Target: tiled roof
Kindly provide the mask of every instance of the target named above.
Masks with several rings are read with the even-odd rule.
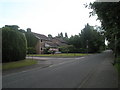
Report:
[[[57,37],[53,38],[61,42],[62,43],[66,43],[66,41],[65,41],[61,38]]]
[[[48,42],[45,43],[49,45],[52,47],[64,46],[67,45],[66,40],[65,42],[62,38],[58,37],[55,37],[51,38],[44,35],[43,34],[33,33],[38,39],[40,39],[48,41]],[[49,43],[49,41],[50,41],[50,42]]]
[[[42,34],[34,33],[33,33],[38,39],[47,40],[48,40],[50,39],[46,36]]]
[[[59,46],[55,43],[51,42],[47,42],[48,45],[50,45],[50,47],[56,47]]]

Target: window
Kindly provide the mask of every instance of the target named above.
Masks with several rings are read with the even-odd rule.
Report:
[[[42,43],[42,40],[41,41]]]

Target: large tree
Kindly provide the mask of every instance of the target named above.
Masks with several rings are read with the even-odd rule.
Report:
[[[33,33],[32,33],[30,28],[27,28],[27,32],[25,32],[25,34],[27,41],[27,53],[30,54],[35,54],[36,52],[36,51],[35,47],[38,41],[38,40]]]
[[[93,53],[98,52],[104,49],[105,45],[105,41],[104,34],[103,35],[99,27],[96,27],[96,30],[95,28],[94,30],[95,27],[89,25],[88,23],[86,26],[85,24],[85,29],[84,27],[82,31],[81,29],[81,33],[78,34],[80,35],[76,35],[72,36],[68,39],[68,43],[69,45],[73,45],[74,47],[75,52],[82,52],[87,53],[85,52]]]
[[[93,11],[89,14],[93,15],[97,14],[98,18],[101,22],[102,23],[102,27],[105,31],[105,35],[107,39],[109,42],[110,49],[111,47],[115,52],[115,47],[117,48],[116,50],[118,51],[114,53],[116,53],[119,52],[120,54],[120,37],[119,39],[120,33],[120,2],[94,2],[94,3],[89,5],[92,10],[93,8]]]
[[[81,47],[80,36],[79,35],[75,35],[70,37],[68,42],[69,44],[74,46],[76,48],[80,48]]]
[[[84,50],[86,52],[88,49],[88,52],[93,52],[91,53],[96,52],[98,52],[101,48],[101,46],[104,47],[104,39],[102,35],[101,35],[99,31],[98,33],[98,31],[93,28],[95,27],[93,27],[88,24],[86,25],[85,26],[85,27],[81,32],[80,36],[81,46]]]

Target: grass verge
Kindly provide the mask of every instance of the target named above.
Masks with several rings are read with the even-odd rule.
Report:
[[[35,64],[37,64],[37,61],[35,60],[30,59],[27,59],[19,61],[4,63],[2,65],[2,70],[5,70],[17,68],[21,67],[28,66]]]
[[[116,62],[115,66],[118,72],[118,87],[120,90],[120,56],[115,60],[117,60],[117,64]]]
[[[30,54],[26,56],[40,56],[43,57],[41,56],[45,57],[43,56],[47,57],[45,56],[50,57],[70,57],[81,56],[90,55],[88,54],[76,53],[63,53],[59,54]]]
[[[120,56],[117,58],[116,57],[117,64],[116,62],[115,66],[118,72],[120,78]]]

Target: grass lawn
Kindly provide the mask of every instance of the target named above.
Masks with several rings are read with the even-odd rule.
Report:
[[[117,62],[115,65],[115,66],[118,72],[118,88],[120,88],[120,55],[117,59],[118,64]]]
[[[5,70],[17,68],[21,67],[28,66],[35,64],[37,64],[37,61],[35,60],[30,59],[27,59],[19,61],[4,63],[2,65],[2,70]]]
[[[68,57],[79,56],[83,56],[88,55],[90,54],[77,53],[63,53],[59,54],[31,54],[26,56],[41,56],[54,57]]]
[[[116,59],[118,63],[115,64],[115,66],[117,69],[120,77],[120,56]]]

